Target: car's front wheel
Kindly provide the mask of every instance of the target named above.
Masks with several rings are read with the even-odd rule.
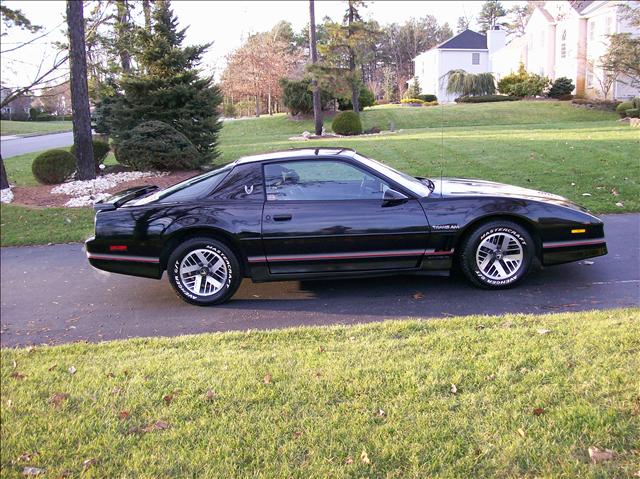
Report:
[[[168,261],[167,268],[170,283],[176,293],[185,301],[194,304],[204,306],[219,304],[225,302],[235,293],[241,281],[240,267],[238,260],[233,252],[226,244],[210,238],[200,237],[188,240],[180,244],[172,253]]]
[[[521,225],[507,221],[492,221],[481,225],[471,232],[461,246],[460,263],[461,268],[466,277],[476,286],[487,289],[500,289],[513,286],[527,275],[531,268],[535,252],[535,246],[530,234]]]

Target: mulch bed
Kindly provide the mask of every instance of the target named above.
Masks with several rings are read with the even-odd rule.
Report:
[[[12,188],[14,196],[12,204],[34,207],[62,207],[73,197],[62,194],[51,194],[51,190],[57,185],[38,185],[40,186],[24,187],[17,186]],[[105,191],[109,193],[114,193],[131,187],[140,186],[151,184],[164,188],[201,173],[201,171],[182,171],[178,172],[173,172],[168,175],[159,177],[147,177],[120,183],[113,188]]]

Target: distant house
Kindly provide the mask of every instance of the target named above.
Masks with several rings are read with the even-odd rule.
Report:
[[[29,112],[31,105],[32,97],[28,95],[23,95],[11,101],[1,109],[0,114],[1,119],[6,120],[18,120],[23,121],[29,119]],[[11,89],[6,87],[0,87],[0,101],[4,102],[11,92]]]
[[[608,35],[616,33],[629,33],[640,36],[640,31],[630,26],[623,18],[619,2],[601,1],[555,1],[537,7],[527,23],[524,36],[514,40],[492,58],[493,72],[498,78],[516,70],[520,61],[524,64],[527,71],[547,76],[553,80],[559,77],[571,78],[576,86],[575,94],[595,98],[622,99],[631,98],[640,94],[640,85],[631,85],[628,78],[621,77],[606,90],[606,76],[600,67],[600,58],[606,53],[609,42]]]
[[[488,31],[485,35],[467,29],[446,41],[414,58],[414,78],[417,79],[423,93],[437,94],[439,101],[446,102],[453,101],[457,95],[447,94],[445,76],[450,70],[461,69],[473,73],[492,72],[491,55],[505,47],[505,31],[497,29]]]
[[[441,80],[449,70],[460,69],[473,73],[492,72],[498,79],[518,69],[520,63],[524,64],[527,71],[547,76],[552,80],[561,77],[570,78],[576,86],[575,94],[594,98],[625,99],[640,95],[640,85],[631,85],[628,78],[620,77],[606,90],[606,76],[598,64],[608,48],[608,35],[615,33],[629,33],[640,36],[640,30],[629,25],[623,18],[620,3],[611,1],[553,1],[537,7],[528,21],[524,36],[513,40],[505,46],[505,32],[501,30],[489,30],[486,35],[466,30],[434,48],[414,58],[415,74],[423,93],[436,93],[440,101],[452,101],[456,95],[446,95],[446,81]]]

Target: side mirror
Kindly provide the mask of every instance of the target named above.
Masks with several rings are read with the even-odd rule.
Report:
[[[382,206],[391,206],[403,203],[408,200],[408,197],[404,194],[395,190],[389,188],[384,191],[383,195],[383,199]]]

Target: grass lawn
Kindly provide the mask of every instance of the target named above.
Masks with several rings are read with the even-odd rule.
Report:
[[[0,245],[5,246],[34,245],[40,244],[76,242],[84,241],[92,232],[93,226],[94,211],[90,208],[30,208],[13,205],[1,204],[0,209]]]
[[[396,321],[348,327],[313,328],[146,339],[1,351],[1,466],[4,477],[19,477],[25,465],[46,470],[46,477],[60,477],[66,470],[70,477],[384,477],[563,477],[600,478],[629,477],[640,468],[640,392],[637,372],[640,368],[640,309],[633,309],[538,316],[469,317],[427,321]],[[615,459],[592,465],[587,451],[590,446],[616,451]]]
[[[566,102],[548,102],[532,101],[478,104],[447,105],[443,107],[404,107],[387,105],[366,110],[362,115],[365,128],[376,126],[386,130],[393,124],[397,132],[385,135],[310,141],[292,141],[288,138],[313,129],[312,120],[292,120],[283,115],[225,122],[220,139],[220,163],[231,161],[247,154],[304,146],[340,146],[349,147],[404,171],[418,175],[438,177],[442,171],[444,175],[486,179],[528,187],[563,195],[597,213],[640,212],[640,132],[618,122],[616,113],[574,108]],[[10,181],[19,185],[36,185],[31,172],[31,163],[37,152],[6,159],[5,163]],[[92,224],[88,219],[84,226],[86,236],[91,232]],[[53,242],[64,241],[66,237],[49,236]],[[7,236],[18,237],[20,232],[10,231]],[[325,126],[330,130],[330,119],[326,119]],[[14,229],[9,222],[5,228]]]
[[[55,121],[29,122],[0,120],[0,135],[5,136],[11,135],[28,136],[50,133],[64,132],[72,130],[72,121]]]

